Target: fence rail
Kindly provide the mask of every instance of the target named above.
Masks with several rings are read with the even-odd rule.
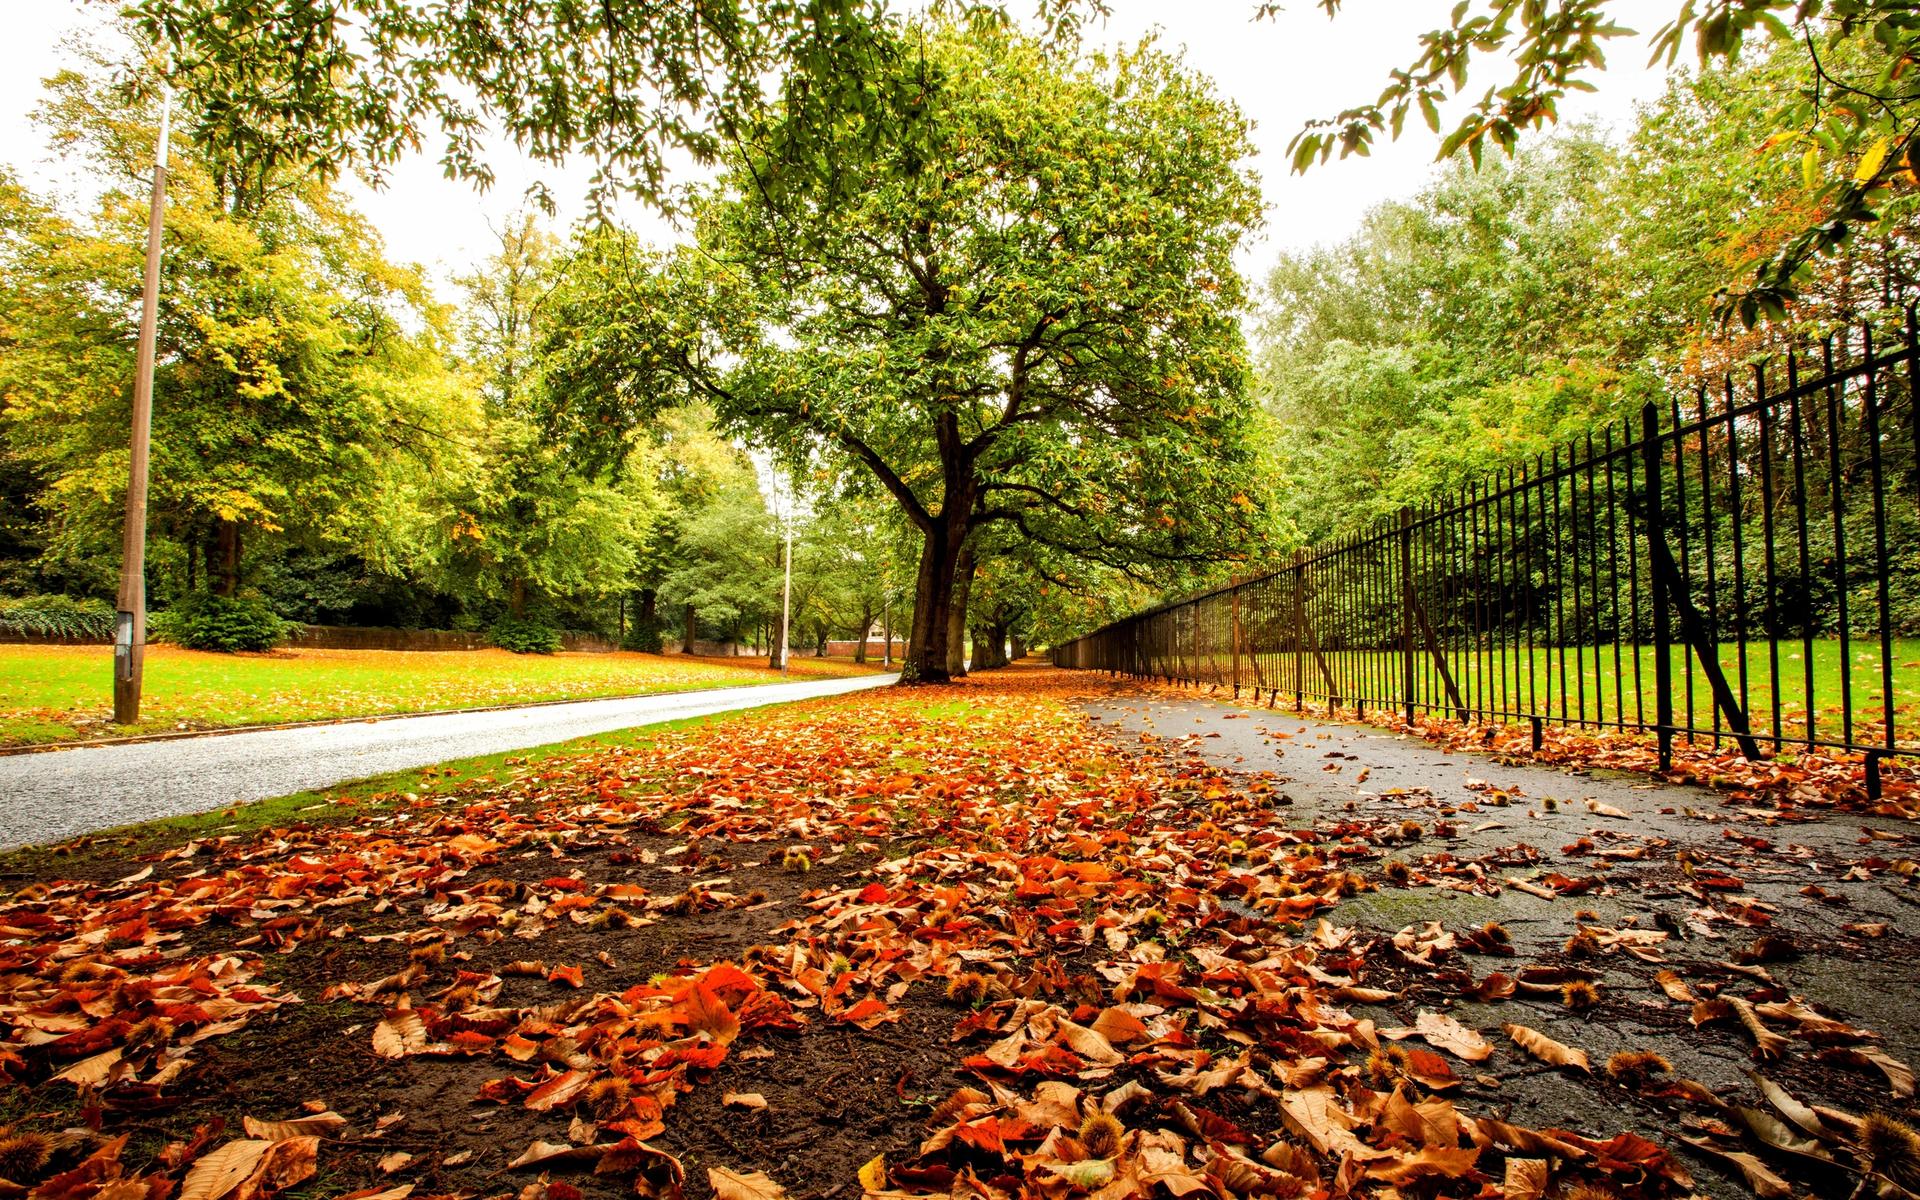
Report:
[[[1057,665],[1265,691],[1269,701],[1446,714],[1465,722],[1532,722],[1536,744],[1546,724],[1651,732],[1667,766],[1675,738],[1736,744],[1749,759],[1803,745],[1864,754],[1869,792],[1877,795],[1883,756],[1920,753],[1920,611],[1920,342],[1911,310],[1897,349],[1877,351],[1871,329],[1823,343],[1811,361],[1795,355],[1668,402],[1435,503],[1298,555],[1283,569],[1129,617],[1053,649]]]

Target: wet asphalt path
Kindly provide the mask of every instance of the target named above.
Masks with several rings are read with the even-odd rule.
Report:
[[[1910,822],[1834,811],[1802,821],[1707,790],[1620,772],[1583,773],[1443,747],[1386,730],[1180,695],[1118,692],[1084,704],[1120,745],[1159,756],[1181,774],[1262,776],[1281,798],[1280,821],[1356,848],[1353,868],[1378,885],[1327,913],[1332,922],[1382,935],[1436,921],[1456,933],[1498,920],[1511,935],[1514,956],[1453,955],[1445,963],[1479,978],[1533,964],[1581,967],[1598,976],[1605,1000],[1591,1012],[1570,1012],[1553,997],[1474,1003],[1425,986],[1425,971],[1395,972],[1388,952],[1368,956],[1387,970],[1376,985],[1405,991],[1401,1002],[1353,1009],[1387,1027],[1409,1024],[1420,1007],[1443,1010],[1500,1043],[1498,1088],[1465,1092],[1523,1124],[1559,1124],[1573,1117],[1596,1129],[1635,1128],[1666,1141],[1673,1115],[1584,1076],[1538,1070],[1504,1045],[1501,1023],[1520,1022],[1588,1052],[1597,1068],[1615,1050],[1656,1048],[1682,1073],[1741,1103],[1759,1104],[1745,1073],[1758,1067],[1805,1098],[1858,1109],[1898,1105],[1874,1071],[1834,1070],[1799,1042],[1781,1061],[1757,1062],[1750,1042],[1723,1022],[1694,1030],[1686,1007],[1666,1000],[1652,978],[1661,967],[1737,994],[1760,995],[1765,982],[1729,970],[1763,931],[1786,937],[1787,957],[1757,964],[1781,990],[1878,1034],[1887,1053],[1920,1066],[1920,893],[1893,865],[1920,856],[1920,836]],[[1582,926],[1672,932],[1646,962],[1621,953],[1572,960],[1566,943]],[[1745,1198],[1747,1189],[1713,1164],[1682,1152],[1707,1195]],[[1598,881],[1586,894],[1542,899],[1508,882],[1542,883],[1552,873]],[[1704,891],[1680,860],[1700,871],[1723,872],[1743,884],[1736,892]],[[1764,926],[1743,924],[1725,915],[1750,902],[1772,919]],[[1386,877],[1389,859],[1410,865],[1416,873],[1403,886]],[[1419,828],[1407,841],[1398,835],[1407,821]]]
[[[453,759],[524,749],[639,726],[861,690],[893,683],[895,674],[845,679],[726,688],[467,713],[449,713],[65,750],[0,757],[0,848],[50,843],[102,829],[260,800]]]

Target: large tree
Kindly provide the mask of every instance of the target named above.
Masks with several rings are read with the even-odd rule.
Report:
[[[1170,56],[1152,47],[1070,62],[995,23],[892,25],[865,103],[826,124],[803,88],[743,136],[726,179],[701,210],[699,247],[648,257],[622,236],[588,238],[563,289],[547,377],[555,409],[590,440],[641,422],[663,405],[704,397],[726,426],[794,455],[827,446],[896,503],[921,536],[908,677],[946,679],[961,567],[974,531],[1004,523],[1031,540],[1145,573],[1233,552],[1252,523],[1246,356],[1237,318],[1244,298],[1232,254],[1259,214],[1242,117]]]

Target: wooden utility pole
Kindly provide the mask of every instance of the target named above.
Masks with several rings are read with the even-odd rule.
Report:
[[[160,124],[155,152],[142,303],[133,397],[129,472],[123,540],[123,558],[118,591],[114,663],[114,722],[129,725],[138,722],[142,689],[145,634],[145,588],[144,571],[153,379],[156,353],[157,309],[170,126],[171,93],[163,84]]]
[[[792,518],[790,497],[785,532],[784,569],[781,626],[781,641],[779,646],[780,664],[783,676],[790,673],[789,662],[791,635],[790,627],[792,559]]]

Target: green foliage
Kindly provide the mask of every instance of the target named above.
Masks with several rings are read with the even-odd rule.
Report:
[[[539,621],[524,618],[508,617],[495,623],[489,631],[489,637],[496,646],[515,653],[526,654],[553,654],[561,649],[561,635],[559,631]]]
[[[1920,24],[1906,0],[1850,0],[1836,5],[1783,0],[1741,0],[1703,5],[1685,3],[1655,37],[1655,58],[1674,63],[1690,39],[1702,70],[1739,67],[1742,55],[1793,59],[1791,75],[1747,96],[1748,120],[1726,128],[1741,139],[1751,164],[1796,180],[1806,197],[1763,252],[1724,272],[1714,292],[1717,310],[1751,328],[1764,319],[1782,320],[1816,277],[1821,258],[1843,249],[1863,230],[1910,207],[1920,162],[1920,91],[1911,86],[1911,66],[1920,49]],[[1291,144],[1293,170],[1301,171],[1333,155],[1366,154],[1380,132],[1397,138],[1414,110],[1436,135],[1441,131],[1440,106],[1466,87],[1476,54],[1511,63],[1511,81],[1488,89],[1439,142],[1442,159],[1464,151],[1478,167],[1488,143],[1515,154],[1522,132],[1554,123],[1559,100],[1570,90],[1593,90],[1589,76],[1605,68],[1604,42],[1633,32],[1610,18],[1609,0],[1571,0],[1551,5],[1505,0],[1461,0],[1446,26],[1421,35],[1419,56],[1393,72],[1378,98],[1306,124]],[[1342,0],[1319,0],[1329,15],[1339,12]]]
[[[622,649],[641,653],[658,654],[662,652],[666,630],[663,621],[657,616],[630,618],[620,644]]]
[[[1002,523],[1074,555],[1155,570],[1240,552],[1262,528],[1248,442],[1252,426],[1233,252],[1259,215],[1242,117],[1174,59],[1150,46],[1070,65],[997,25],[887,26],[868,105],[842,121],[823,122],[816,97],[799,87],[742,148],[730,176],[702,209],[700,252],[648,256],[624,236],[591,235],[578,246],[555,302],[566,337],[554,340],[545,376],[551,407],[589,447],[675,403],[710,400],[723,429],[760,441],[796,462],[830,446],[843,490],[888,495],[923,538],[914,653],[927,675],[944,670],[944,623],[961,548],[975,529]]]
[[[210,164],[179,152],[171,164],[154,414],[150,513],[155,565],[163,574],[221,546],[207,563],[225,591],[240,586],[246,547],[275,539],[353,549],[378,566],[395,566],[411,553],[398,533],[419,527],[418,504],[438,472],[456,470],[453,430],[470,418],[472,400],[447,368],[442,318],[418,272],[389,262],[373,230],[330,189],[288,174],[255,203],[241,204]],[[54,76],[38,121],[101,189],[97,206],[73,219],[15,188],[0,187],[0,283],[0,428],[10,461],[39,486],[29,502],[46,515],[40,554],[45,572],[84,580],[115,559],[127,464],[127,381],[131,378],[148,197],[142,174],[156,135],[150,109],[119,105],[104,78],[114,65],[100,61]]]
[[[255,593],[230,596],[201,591],[187,594],[165,610],[148,618],[148,639],[171,643],[190,649],[230,652],[270,650],[284,641],[300,627],[280,617],[265,598]]]
[[[494,179],[481,143],[488,131],[505,134],[523,154],[552,165],[576,155],[599,164],[592,198],[602,207],[622,189],[658,202],[668,195],[666,156],[680,150],[708,162],[762,105],[762,79],[785,74],[842,103],[858,104],[867,63],[866,19],[875,6],[856,0],[701,0],[664,6],[627,0],[582,5],[571,0],[488,0],[462,6],[457,16],[423,9],[409,0],[362,0],[263,7],[254,0],[140,0],[128,7],[145,36],[172,48],[172,82],[191,102],[183,130],[242,185],[249,187],[294,163],[332,177],[353,164],[379,179],[404,149],[440,138],[438,152],[451,174],[485,185]]]
[[[1261,388],[1275,424],[1270,450],[1278,509],[1307,541],[1319,542],[1529,464],[1589,432],[1602,439],[1644,403],[1746,371],[1749,358],[1801,345],[1841,324],[1880,320],[1914,297],[1911,281],[1920,275],[1912,212],[1897,208],[1828,257],[1801,283],[1792,326],[1747,333],[1716,326],[1716,294],[1730,273],[1747,270],[1791,239],[1813,196],[1797,169],[1786,173],[1752,147],[1773,97],[1805,86],[1809,69],[1803,54],[1785,46],[1741,66],[1695,72],[1675,80],[1619,143],[1582,128],[1567,131],[1475,171],[1456,163],[1410,200],[1382,205],[1341,245],[1282,257],[1267,280],[1259,339]]]
[[[112,604],[101,600],[77,599],[62,595],[35,595],[11,599],[0,599],[0,632],[22,635],[79,640],[99,640],[112,638],[115,627],[115,610]]]

